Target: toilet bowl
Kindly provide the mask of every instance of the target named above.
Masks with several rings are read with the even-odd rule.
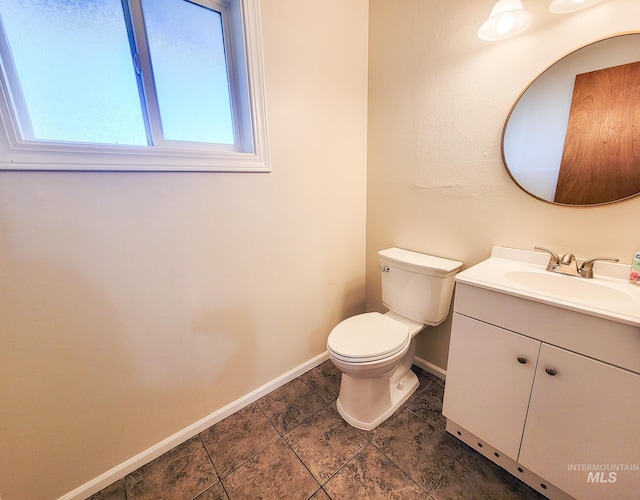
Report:
[[[447,317],[453,289],[453,278],[462,263],[396,248],[392,248],[378,252],[381,262],[383,297],[383,304],[390,309],[387,313],[372,312],[360,314],[346,319],[334,327],[327,340],[327,349],[330,359],[342,374],[337,406],[339,412],[343,419],[356,428],[367,430],[373,429],[394,413],[411,395],[419,385],[418,379],[411,369],[415,353],[415,336],[428,325],[437,325]]]
[[[333,329],[328,338],[327,345],[330,359],[342,374],[340,392],[337,403],[338,411],[345,420],[355,427],[366,430],[372,429],[388,418],[398,407],[408,399],[418,386],[418,379],[411,370],[415,349],[414,335],[421,331],[424,325],[407,321],[403,322],[394,317],[393,313],[382,314],[374,312],[354,316],[342,322]]]

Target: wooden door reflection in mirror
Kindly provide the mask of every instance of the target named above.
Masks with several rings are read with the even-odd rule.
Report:
[[[610,202],[631,196],[640,192],[640,104],[640,62],[636,62],[576,75],[567,129],[554,202],[578,205]]]

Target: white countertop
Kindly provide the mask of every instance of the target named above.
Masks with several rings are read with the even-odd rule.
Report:
[[[457,274],[456,281],[503,293],[618,322],[640,327],[640,287],[628,283],[629,265],[599,262],[594,265],[594,279],[563,275],[545,270],[550,257],[548,253],[494,246],[490,258],[475,265]],[[578,258],[579,266],[584,259]]]

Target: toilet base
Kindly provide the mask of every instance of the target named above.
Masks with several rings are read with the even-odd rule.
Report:
[[[395,376],[388,378],[376,379],[356,378],[342,373],[340,394],[337,400],[337,409],[344,420],[354,427],[364,430],[370,430],[376,427],[388,418],[412,395],[419,385],[418,379],[414,372],[409,369],[406,373],[399,378]],[[380,385],[387,385],[381,388]]]

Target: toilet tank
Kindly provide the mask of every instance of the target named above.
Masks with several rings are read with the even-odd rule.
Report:
[[[462,262],[437,257],[393,247],[378,252],[382,268],[382,301],[386,308],[404,317],[428,325],[435,326],[445,320],[449,312],[453,292],[455,275],[462,266]]]

